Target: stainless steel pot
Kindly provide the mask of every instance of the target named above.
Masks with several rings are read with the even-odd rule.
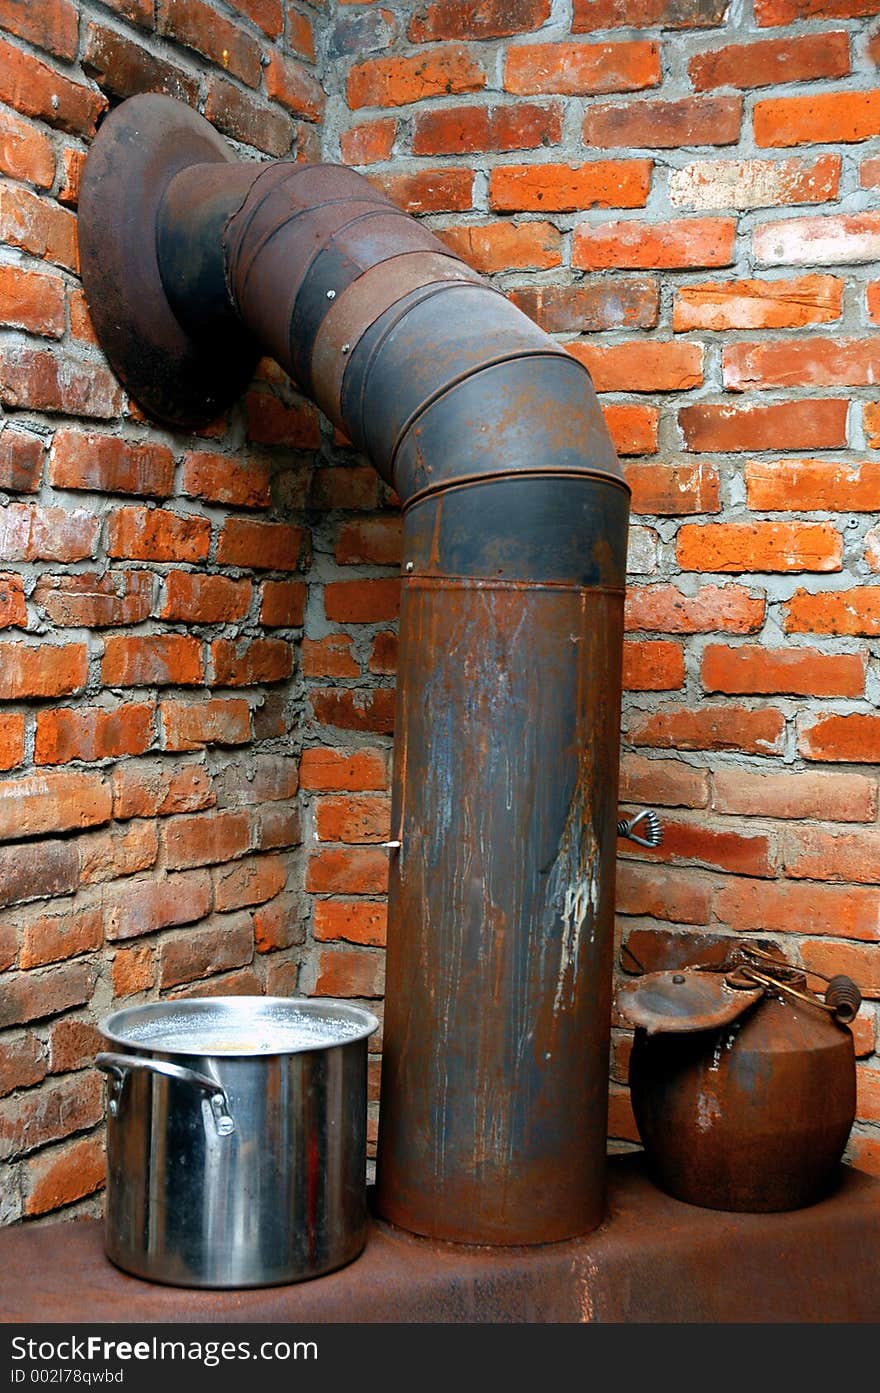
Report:
[[[366,1240],[366,1092],[367,1040],[379,1025],[371,1012],[344,1002],[294,998],[234,997],[164,1001],[117,1011],[101,1027],[110,1049],[97,1055],[96,1065],[107,1074],[107,1178],[105,1249],[110,1260],[125,1271],[153,1281],[192,1287],[251,1287],[295,1282],[333,1270],[358,1257]]]

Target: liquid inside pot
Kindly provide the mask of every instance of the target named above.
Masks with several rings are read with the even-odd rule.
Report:
[[[358,1020],[293,1010],[288,1006],[284,1013],[244,1014],[238,1019],[227,1011],[201,1013],[195,1018],[190,1011],[164,1012],[160,1018],[138,1020],[136,1026],[120,1033],[129,1046],[159,1051],[204,1055],[257,1055],[323,1049],[344,1043],[365,1034],[363,1023]]]

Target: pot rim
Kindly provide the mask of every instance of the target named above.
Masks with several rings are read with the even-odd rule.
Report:
[[[379,1028],[379,1018],[366,1008],[340,999],[244,995],[240,996],[188,997],[144,1003],[115,1011],[98,1024],[105,1041],[119,1048],[158,1055],[187,1056],[209,1056],[226,1060],[251,1060],[321,1051],[356,1043],[369,1037]],[[341,1038],[254,1049],[216,1050],[177,1046],[172,1041],[138,1040],[132,1030],[140,1022],[156,1022],[166,1015],[192,1017],[192,1027],[197,1027],[199,1016],[218,1015],[218,1008],[237,1023],[264,1015],[271,1017],[270,1012],[274,1008],[276,1019],[287,1012],[360,1023],[360,1029]]]

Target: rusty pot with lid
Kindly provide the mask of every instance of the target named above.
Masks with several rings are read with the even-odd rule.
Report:
[[[647,973],[623,985],[618,991],[618,1009],[636,1028],[629,1070],[632,1106],[649,1169],[658,1186],[676,1198],[703,1207],[730,1211],[769,1212],[798,1209],[816,1202],[833,1189],[855,1115],[856,1078],[853,1039],[848,1027],[862,1000],[855,984],[843,977],[831,979],[822,998],[808,988],[806,974],[757,949],[740,949],[721,967]]]

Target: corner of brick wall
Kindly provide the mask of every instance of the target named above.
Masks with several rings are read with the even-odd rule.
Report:
[[[618,933],[645,965],[706,952],[718,939],[756,932],[811,970],[852,973],[867,999],[856,1023],[859,1111],[847,1156],[880,1174],[880,1079],[875,1002],[880,998],[880,832],[877,815],[880,456],[880,284],[878,0],[556,0],[428,0],[426,4],[290,0],[50,0],[29,7],[0,3],[0,935],[0,1222],[40,1221],[98,1212],[103,1175],[102,1088],[91,1065],[99,1020],[116,1005],[193,992],[319,993],[365,1001],[381,1014],[388,822],[400,529],[394,495],[267,360],[239,406],[198,438],[153,428],[120,390],[95,344],[76,274],[76,181],[90,138],[107,106],[143,90],[166,91],[199,109],[250,158],[324,158],[357,166],[485,273],[590,368],[633,491],[621,795],[625,807],[658,806],[666,828],[660,854],[620,846]],[[610,1133],[613,1150],[637,1140],[625,1085],[629,1034],[615,1018]],[[376,1136],[379,1037],[370,1074],[371,1137]]]

